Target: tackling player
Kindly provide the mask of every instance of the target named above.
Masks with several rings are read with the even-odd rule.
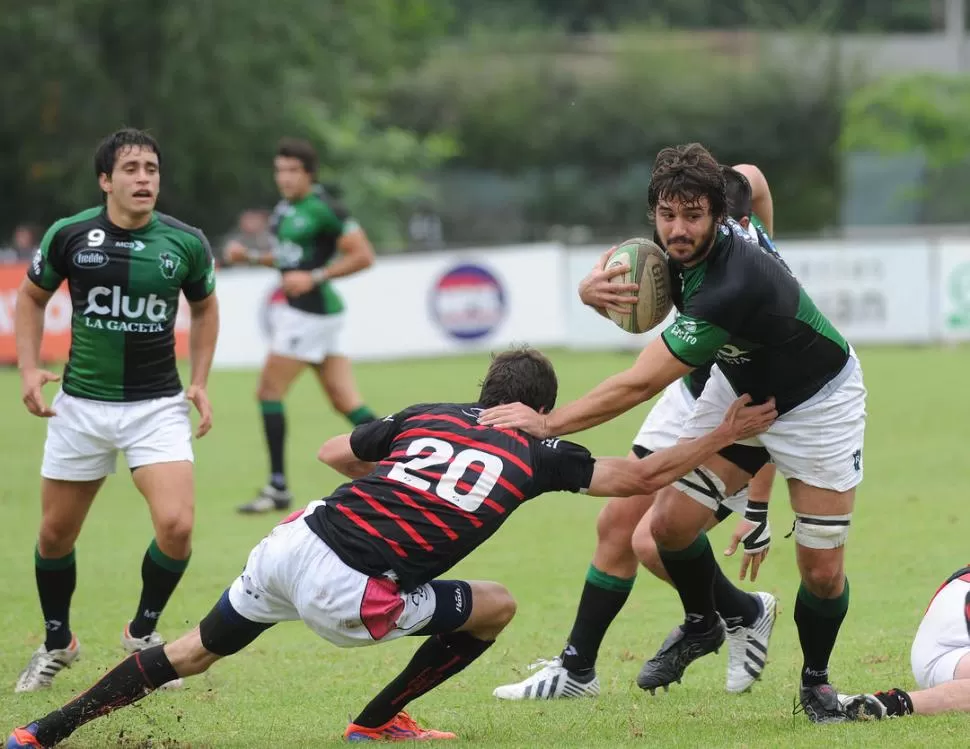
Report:
[[[188,401],[195,405],[201,418],[196,436],[203,437],[211,427],[212,413],[206,391],[219,325],[212,252],[204,233],[154,209],[160,189],[160,150],[153,138],[139,130],[123,129],[106,138],[95,152],[95,170],[105,204],[57,221],[48,229],[19,289],[16,304],[16,340],[24,403],[31,414],[49,419],[42,465],[42,518],[35,555],[36,581],[47,635],[16,682],[17,693],[49,687],[54,676],[77,659],[81,647],[69,624],[70,604],[76,581],[75,544],[86,515],[107,475],[114,473],[118,451],[123,451],[134,483],[149,505],[155,535],[142,561],[143,588],[134,617],[123,628],[120,641],[128,653],[161,644],[157,621],[189,563],[194,512],[194,492],[192,436]],[[61,389],[48,408],[41,392],[44,385],[61,379],[38,366],[46,305],[65,279],[73,302],[72,341]],[[180,292],[188,299],[191,316],[190,342],[191,382],[184,393],[176,366],[174,330]]]
[[[506,588],[498,583],[437,579],[491,536],[523,501],[551,491],[582,492],[599,496],[622,496],[655,491],[742,436],[758,434],[776,417],[772,404],[744,408],[747,396],[732,403],[721,424],[707,434],[636,462],[617,458],[594,459],[582,446],[555,439],[539,440],[516,432],[479,426],[476,420],[483,407],[519,401],[543,413],[554,407],[558,383],[551,362],[535,350],[512,350],[493,359],[475,404],[420,404],[327,441],[319,458],[354,480],[282,522],[250,553],[245,569],[196,628],[169,645],[155,647],[126,659],[75,700],[11,734],[6,749],[54,746],[88,721],[140,699],[168,680],[202,673],[218,660],[241,650],[276,622],[302,620],[316,633],[339,647],[365,646],[409,635],[428,636],[400,675],[390,682],[349,725],[344,736],[351,741],[456,738],[452,733],[420,728],[403,710],[406,705],[464,669],[486,651],[515,614],[515,602]]]
[[[756,244],[738,224],[726,218],[725,180],[718,164],[701,145],[691,144],[659,152],[647,196],[658,238],[668,254],[677,318],[660,337],[649,343],[631,368],[609,378],[578,400],[544,415],[517,403],[487,410],[480,419],[484,425],[522,429],[541,438],[569,434],[603,423],[653,397],[663,388],[716,356],[717,363],[680,436],[688,439],[711,427],[737,392],[749,392],[757,399],[775,396],[781,418],[760,438],[728,447],[659,495],[650,519],[639,524],[633,538],[635,550],[651,535],[685,609],[685,620],[640,671],[637,684],[648,691],[678,681],[691,661],[720,647],[726,637],[713,595],[718,566],[703,530],[723,503],[771,459],[787,480],[795,521],[796,556],[802,581],[793,611],[803,655],[799,702],[813,722],[841,722],[847,717],[829,680],[828,663],[849,603],[849,588],[844,572],[844,551],[857,485],[861,482],[866,393],[860,364],[850,345],[817,308],[782,261]]]
[[[842,701],[851,719],[864,719],[906,716],[912,714],[929,715],[953,711],[970,712],[970,608],[970,565],[955,572],[937,590],[927,607],[911,648],[911,664],[913,675],[920,689],[909,693],[897,687],[887,691],[852,696]]]
[[[315,182],[319,159],[310,142],[285,137],[280,141],[274,160],[275,179],[282,199],[275,209],[270,222],[278,242],[272,254],[251,250],[237,242],[227,244],[226,255],[229,262],[247,262],[279,268],[285,300],[271,306],[271,349],[261,372],[258,393],[270,463],[270,479],[255,499],[237,508],[242,513],[259,513],[290,508],[292,496],[287,487],[284,464],[286,424],[282,401],[298,376],[310,365],[332,406],[356,426],[376,418],[361,398],[354,380],[350,359],[342,353],[338,337],[344,324],[344,302],[330,281],[357,273],[373,265],[374,253],[367,236],[342,205]]]
[[[633,550],[632,533],[654,502],[655,494],[638,497],[611,500],[602,508],[597,521],[597,544],[587,575],[570,635],[560,655],[552,660],[541,659],[532,667],[536,672],[522,681],[497,687],[492,694],[502,700],[552,699],[599,695],[600,687],[595,668],[599,648],[606,633],[631,593],[640,561],[656,576],[670,582],[656,548],[649,537],[641,537],[640,548]],[[767,648],[775,618],[776,600],[764,591],[751,596],[736,590],[719,571],[714,587],[720,614],[726,621],[729,652],[726,682],[727,692],[744,692],[760,675],[766,663]],[[675,444],[681,427],[688,419],[695,399],[699,397],[708,378],[713,361],[669,385],[658,402],[650,410],[634,441],[629,458],[637,459]],[[774,473],[769,463],[752,479],[750,498],[747,487],[726,500],[708,526],[712,527],[735,511],[757,522],[740,522],[727,553],[732,553],[743,542],[742,580],[750,561],[752,582],[771,541],[766,509]],[[775,251],[763,225],[751,218],[758,215],[773,216],[771,194],[762,172],[751,164],[724,168],[728,213],[768,250]],[[637,299],[622,294],[636,291],[637,286],[612,284],[610,279],[626,268],[601,270],[612,251],[608,250],[580,289],[581,300],[605,316],[607,307],[623,310]]]

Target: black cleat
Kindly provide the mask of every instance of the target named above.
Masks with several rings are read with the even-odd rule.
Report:
[[[848,717],[835,689],[829,684],[820,684],[809,686],[801,686],[798,701],[793,711],[793,715],[804,712],[810,721],[818,724],[839,723],[847,721]]]
[[[647,690],[654,694],[656,688],[663,687],[666,692],[670,683],[680,683],[687,666],[697,659],[712,652],[717,652],[725,639],[725,629],[722,621],[718,618],[715,624],[708,631],[701,633],[686,632],[681,625],[676,627],[668,636],[655,656],[644,663],[637,678],[637,685],[642,689]]]

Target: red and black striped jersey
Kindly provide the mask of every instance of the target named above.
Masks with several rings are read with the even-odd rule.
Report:
[[[585,491],[592,478],[594,460],[586,448],[558,439],[540,440],[520,432],[481,426],[476,422],[481,408],[475,404],[422,404],[356,428],[349,441],[356,458],[378,463],[373,473],[341,486],[306,518],[309,527],[351,567],[374,577],[392,574],[406,591],[442,575],[491,536],[521,503],[547,491]]]

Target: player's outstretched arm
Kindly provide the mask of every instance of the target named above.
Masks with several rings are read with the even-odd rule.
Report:
[[[43,384],[61,379],[55,374],[40,368],[40,349],[43,336],[45,309],[54,292],[46,290],[26,278],[22,282],[17,294],[15,306],[15,336],[18,365],[22,381],[22,400],[29,411],[36,416],[47,417],[55,415],[54,410],[47,406],[42,393]]]
[[[361,460],[355,455],[351,447],[350,432],[330,438],[322,445],[318,452],[318,459],[338,472],[351,479],[360,478],[369,474],[375,467],[377,463]]]
[[[664,342],[658,338],[648,344],[632,367],[608,378],[580,399],[542,415],[521,404],[500,405],[483,411],[479,420],[481,424],[501,428],[517,428],[540,438],[572,434],[603,423],[650,399],[664,388],[693,369],[672,355]]]
[[[597,459],[588,493],[597,496],[626,496],[651,494],[672,483],[703,463],[720,450],[738,441],[749,438],[766,430],[777,417],[774,400],[758,406],[750,406],[750,397],[745,395],[735,401],[726,413],[723,421],[716,429],[697,439],[682,442],[670,448],[656,452],[641,460],[618,459],[614,458]]]

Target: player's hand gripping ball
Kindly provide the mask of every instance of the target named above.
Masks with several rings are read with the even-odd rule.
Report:
[[[622,284],[635,284],[639,287],[636,304],[624,313],[611,309],[607,310],[610,319],[623,330],[636,334],[648,331],[666,319],[673,305],[671,294],[671,285],[666,253],[656,244],[648,239],[632,238],[617,246],[605,264],[606,269],[621,264],[629,267],[628,272],[611,277],[611,283]]]

